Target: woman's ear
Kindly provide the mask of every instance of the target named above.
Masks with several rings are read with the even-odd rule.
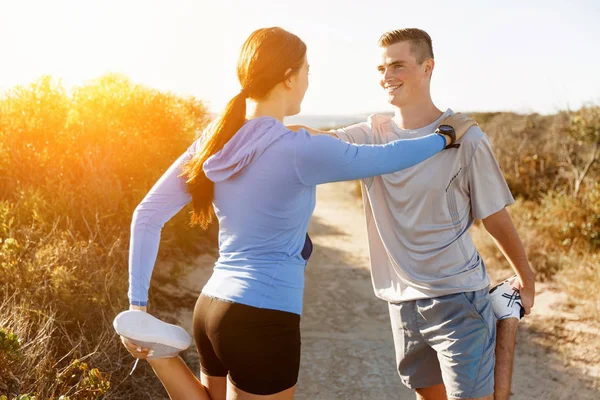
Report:
[[[284,81],[284,85],[287,86],[285,87],[290,89],[292,88],[291,75],[292,69],[290,68],[288,68],[285,73],[284,76],[286,77]]]

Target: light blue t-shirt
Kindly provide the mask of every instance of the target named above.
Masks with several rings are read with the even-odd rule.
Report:
[[[204,162],[204,170],[208,178],[215,183],[213,204],[219,223],[219,256],[212,275],[202,290],[203,294],[251,306],[302,314],[305,260],[301,254],[305,243],[308,224],[316,203],[316,184],[357,179],[389,173],[413,166],[441,151],[445,145],[444,137],[435,133],[418,139],[401,140],[382,145],[358,145],[346,143],[328,135],[313,136],[304,130],[292,132],[275,118],[261,117],[247,122],[220,151]],[[162,226],[191,200],[183,177],[178,177],[183,164],[194,156],[202,144],[198,139],[174,163],[153,187],[134,212],[131,227],[129,266],[130,277],[129,298],[131,304],[147,305],[149,283],[157,254]]]

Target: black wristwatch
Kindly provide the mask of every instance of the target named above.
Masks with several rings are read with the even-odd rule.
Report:
[[[456,136],[455,131],[453,127],[449,125],[441,125],[436,129],[435,133],[437,133],[443,135],[449,136],[451,140],[450,143],[443,149],[456,148],[460,147],[460,144],[456,143]]]

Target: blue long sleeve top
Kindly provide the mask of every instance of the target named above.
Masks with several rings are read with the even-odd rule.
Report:
[[[302,255],[308,224],[316,203],[316,185],[329,182],[352,180],[394,172],[414,165],[434,155],[445,147],[444,136],[434,134],[417,139],[399,140],[383,145],[357,145],[346,143],[328,135],[311,136],[306,130],[290,131],[278,120],[268,117],[261,117],[247,122],[220,151],[208,159],[203,166],[206,175],[215,185],[213,204],[219,224],[219,255],[211,277],[202,290],[207,295],[251,306],[302,314],[305,261]],[[129,304],[147,305],[149,285],[158,250],[161,230],[164,224],[192,200],[183,177],[179,177],[183,165],[200,149],[201,142],[197,140],[170,167],[151,189],[135,210],[132,221],[129,260]]]

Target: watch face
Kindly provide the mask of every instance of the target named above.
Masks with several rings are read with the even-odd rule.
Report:
[[[451,126],[447,125],[440,125],[439,128],[440,132],[445,133],[451,134],[454,130]]]

